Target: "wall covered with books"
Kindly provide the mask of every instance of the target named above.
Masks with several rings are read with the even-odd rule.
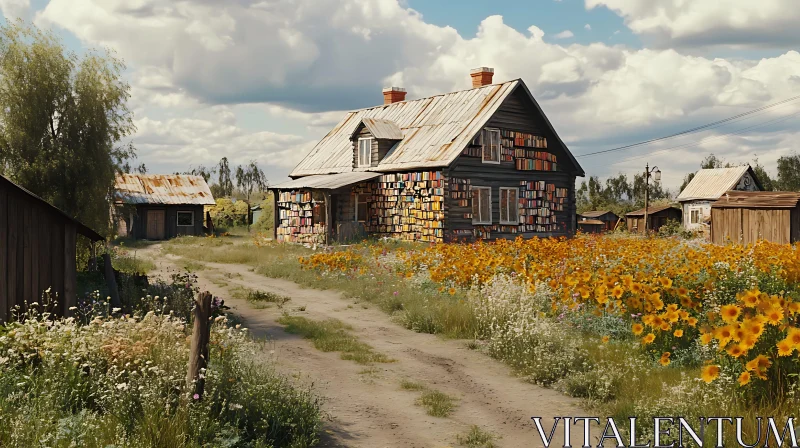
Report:
[[[316,191],[298,190],[280,192],[277,199],[279,225],[276,231],[278,241],[287,242],[310,243],[321,243],[325,241],[326,228],[325,221],[325,206],[323,193]]]
[[[387,174],[381,176],[375,181],[366,182],[353,187],[353,197],[350,201],[354,204],[354,212],[364,224],[367,233],[410,241],[440,242],[444,239],[445,179],[441,171]],[[362,209],[358,211],[359,204],[363,204]]]

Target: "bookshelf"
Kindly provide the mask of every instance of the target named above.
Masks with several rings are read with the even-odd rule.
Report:
[[[278,202],[278,211],[280,224],[277,230],[277,240],[284,242],[313,243],[320,243],[325,241],[326,228],[325,224],[314,223],[314,206],[323,202],[319,198],[313,199],[311,191],[298,190],[294,191],[284,191],[279,193]]]

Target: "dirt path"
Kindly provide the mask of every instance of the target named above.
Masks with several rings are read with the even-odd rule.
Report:
[[[329,415],[320,447],[405,448],[456,447],[456,435],[466,433],[473,423],[498,436],[495,447],[536,447],[543,446],[530,416],[586,416],[573,400],[557,392],[532,385],[515,378],[506,366],[478,352],[468,349],[464,341],[444,340],[433,335],[416,333],[393,323],[387,315],[378,309],[345,299],[336,291],[305,289],[290,281],[267,278],[252,272],[248,266],[208,263],[198,273],[200,287],[224,298],[256,337],[266,337],[270,340],[265,355],[274,357],[279,370],[311,383],[324,400],[323,408]],[[277,308],[255,309],[248,302],[229,298],[231,289],[238,286],[268,291],[292,297],[283,310],[315,320],[336,318],[351,325],[359,339],[397,361],[389,364],[374,364],[365,374],[365,366],[339,359],[339,353],[325,353],[315,349],[309,341],[285,332],[276,321],[283,312]],[[458,398],[457,407],[448,418],[430,417],[414,402],[420,393],[402,390],[399,383],[404,379],[420,382]],[[171,255],[153,256],[159,269],[151,274],[166,277],[181,266],[181,258]],[[155,255],[160,247],[153,246],[139,253]],[[581,446],[583,440],[573,437],[572,446]],[[544,427],[549,429],[553,419],[543,420]],[[559,441],[550,446],[564,446]]]

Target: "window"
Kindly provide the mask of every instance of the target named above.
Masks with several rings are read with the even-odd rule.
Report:
[[[177,211],[177,226],[194,226],[194,211]]]
[[[512,188],[500,187],[500,224],[519,224],[518,209],[518,188]]]
[[[500,130],[496,129],[485,129],[484,131],[482,157],[483,163],[500,163],[500,145],[501,137]]]
[[[323,202],[314,202],[312,209],[312,223],[315,225],[319,224],[323,225],[327,224],[326,221],[326,204]]]
[[[367,200],[367,195],[357,194],[355,204],[355,213],[354,220],[357,222],[367,222],[368,207]]]
[[[369,167],[371,164],[372,142],[374,140],[371,138],[360,138],[358,141],[358,152],[357,167]]]
[[[701,211],[697,209],[695,209],[690,211],[690,223],[695,224],[699,223],[701,220]]]
[[[492,224],[491,209],[491,187],[472,187],[472,207],[473,211],[472,216],[472,224]]]

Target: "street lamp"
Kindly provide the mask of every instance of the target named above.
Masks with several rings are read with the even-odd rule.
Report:
[[[645,175],[646,186],[645,190],[644,223],[645,234],[647,234],[648,227],[649,187],[649,178],[652,176],[656,182],[660,182],[661,178],[661,172],[659,168],[655,166],[651,169],[648,164],[646,164]]]

